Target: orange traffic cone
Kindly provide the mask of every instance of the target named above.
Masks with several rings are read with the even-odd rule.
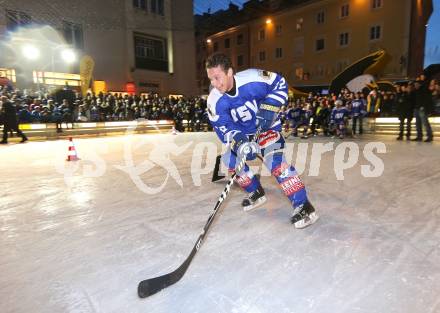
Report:
[[[72,138],[73,137],[69,137],[69,145],[68,152],[67,161],[74,161],[79,160]]]

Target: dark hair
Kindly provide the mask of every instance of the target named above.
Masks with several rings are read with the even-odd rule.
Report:
[[[231,60],[226,54],[220,53],[215,53],[217,54],[213,54],[207,58],[205,65],[206,69],[215,67],[220,66],[226,71],[230,68],[232,68],[232,64]]]

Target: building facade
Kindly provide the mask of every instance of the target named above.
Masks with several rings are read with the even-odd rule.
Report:
[[[0,3],[0,38],[3,44],[3,52],[0,56],[0,68],[14,71],[17,86],[29,84],[28,77],[37,71],[45,75],[49,72],[79,74],[79,61],[83,55],[90,55],[95,63],[93,74],[93,81],[105,81],[106,89],[110,91],[127,91],[128,86],[137,93],[146,92],[156,92],[162,94],[175,94],[196,95],[195,61],[193,57],[195,50],[192,0],[167,1],[163,0],[116,0],[76,1],[62,0],[50,2],[39,0],[5,0]],[[39,44],[43,52],[38,60],[24,60],[20,52],[20,46],[26,43]],[[78,57],[76,63],[68,65],[59,60],[57,48],[66,46],[73,47]],[[48,25],[46,29],[40,29],[44,25]]]
[[[249,26],[247,22],[280,10],[291,2],[290,0],[249,0],[243,4],[241,11],[238,6],[230,2],[229,6],[227,10],[221,10],[214,13],[207,13],[195,16],[196,40],[196,58],[197,72],[196,70],[198,88],[200,94],[207,94],[209,91],[209,83],[204,66],[205,61],[209,54],[212,53],[213,49],[218,50],[220,46],[224,47],[225,52],[229,52],[234,51],[233,59],[238,58],[238,64],[244,63],[243,69],[249,64],[250,57],[249,42]],[[212,46],[209,38],[212,36],[218,38],[218,42]],[[231,40],[230,44],[227,40]]]
[[[209,36],[208,54],[221,51],[231,56],[235,67],[239,70],[243,68],[254,67],[272,70],[283,74],[292,86],[328,85],[334,77],[349,65],[378,50],[385,50],[391,58],[389,63],[378,73],[381,79],[394,80],[413,78],[422,73],[423,68],[426,25],[432,12],[432,0],[311,0],[309,1],[298,1],[292,5],[229,29]],[[250,39],[239,45],[235,39],[239,36]]]

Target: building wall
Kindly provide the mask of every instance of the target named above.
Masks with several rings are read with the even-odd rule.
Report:
[[[408,54],[408,58],[404,61],[408,64],[408,68],[409,76],[414,77],[420,74],[424,64],[425,49],[420,49],[420,47],[425,47],[426,35],[426,27],[428,23],[430,15],[433,11],[433,5],[432,1],[414,0],[416,1],[412,1],[412,5],[410,29],[410,41],[411,43]]]
[[[214,52],[214,45],[217,45],[218,49],[227,54],[231,58],[233,66],[236,71],[240,71],[248,68],[250,64],[249,33],[249,26],[247,24],[234,27],[220,33],[214,35],[210,37],[211,41],[208,45],[208,50]],[[240,55],[242,58],[242,62],[240,65],[238,62],[238,58]],[[226,47],[226,41],[229,40],[229,48]],[[239,42],[239,36],[242,36]]]
[[[133,0],[115,0],[81,1],[79,5],[76,1],[60,0],[51,2],[49,6],[47,1],[5,0],[0,5],[0,33],[5,31],[5,10],[16,10],[29,14],[33,20],[45,24],[49,24],[59,30],[62,30],[62,21],[64,20],[82,25],[84,42],[84,48],[79,51],[80,55],[90,55],[95,61],[94,80],[106,80],[108,90],[123,91],[127,82],[135,82],[138,92],[155,91],[163,94],[174,93],[196,95],[195,68],[194,60],[188,60],[180,51],[187,51],[193,55],[194,47],[194,35],[192,15],[192,1],[188,0],[172,1],[164,1],[164,15],[153,14],[150,9],[150,0],[146,0],[149,9],[144,10],[133,7]],[[168,71],[155,71],[136,68],[135,64],[134,33],[139,33],[151,36],[157,36],[166,40],[168,51]],[[78,65],[71,70],[78,72]]]
[[[410,39],[411,21],[413,2],[423,0],[382,0],[382,7],[372,9],[372,0],[315,0],[303,5],[295,6],[268,16],[254,20],[249,23],[251,37],[250,46],[250,66],[268,69],[282,73],[288,80],[290,84],[298,86],[328,84],[342,69],[369,54],[380,49],[385,49],[392,58],[390,62],[380,74],[381,78],[390,79],[403,79],[417,71],[421,72],[423,61],[423,46]],[[379,39],[370,40],[370,27],[380,26],[381,35]],[[349,39],[348,44],[340,47],[339,40],[340,33],[348,33]],[[221,42],[228,32],[224,31],[209,37],[213,40]],[[321,51],[316,51],[316,42],[319,38],[325,40],[325,48]],[[349,3],[349,16],[341,18],[341,7]],[[417,70],[408,72],[408,58],[412,58],[412,62],[417,63]],[[319,12],[324,12],[324,23],[317,23],[317,17]],[[425,31],[418,26],[416,33],[421,37],[425,38]],[[276,48],[282,48],[282,57],[276,58]],[[265,52],[265,61],[260,61],[260,52]],[[418,55],[409,53],[410,49],[419,51]],[[259,33],[265,31],[265,38],[261,39]],[[271,18],[271,23],[266,23],[267,18]],[[221,45],[219,51],[226,51]]]
[[[175,86],[182,86],[179,88],[170,89],[170,93],[182,93],[188,95],[198,95],[196,76],[195,49],[195,37],[193,15],[193,0],[180,0],[178,1],[170,1],[172,4],[172,22],[174,49],[174,71],[173,78]]]

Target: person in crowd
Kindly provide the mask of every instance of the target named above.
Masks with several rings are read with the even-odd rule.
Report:
[[[396,108],[400,123],[399,128],[399,134],[396,140],[403,140],[404,131],[405,127],[405,120],[406,122],[406,139],[409,140],[411,135],[411,123],[413,116],[413,110],[411,106],[410,95],[411,90],[411,86],[400,85],[402,86],[396,85]]]
[[[303,105],[301,101],[297,101],[294,105],[294,107],[289,110],[287,114],[287,120],[290,125],[290,127],[292,130],[291,135],[295,137],[299,136],[298,135],[298,129],[301,125],[302,123],[303,109]]]
[[[333,111],[332,112],[331,123],[334,125],[335,135],[342,139],[345,137],[346,133],[347,121],[348,121],[349,113],[342,100],[338,98],[335,102],[335,107]]]
[[[376,90],[378,89],[373,89],[369,94],[367,98],[367,113],[369,117],[377,117],[379,114],[381,107],[382,99],[380,93]]]
[[[16,132],[18,136],[22,138],[20,142],[23,143],[27,141],[28,139],[24,133],[20,130],[17,118],[17,112],[14,103],[10,101],[8,97],[4,95],[0,97],[1,107],[1,111],[3,116],[2,120],[4,125],[3,130],[3,137],[1,142],[0,140],[0,144],[8,144],[8,132],[11,130]]]
[[[433,113],[432,97],[430,93],[423,76],[418,80],[416,80],[414,93],[415,95],[415,102],[414,115],[416,119],[416,123],[417,135],[412,141],[423,141],[423,134],[422,125],[426,130],[426,138],[425,142],[431,142],[433,139],[433,134],[431,126],[428,118]]]
[[[356,136],[356,132],[360,135],[364,134],[363,133],[363,117],[366,113],[364,103],[362,99],[361,98],[361,92],[357,92],[354,97],[354,98],[351,102],[351,108],[352,126],[352,130],[353,136]]]

